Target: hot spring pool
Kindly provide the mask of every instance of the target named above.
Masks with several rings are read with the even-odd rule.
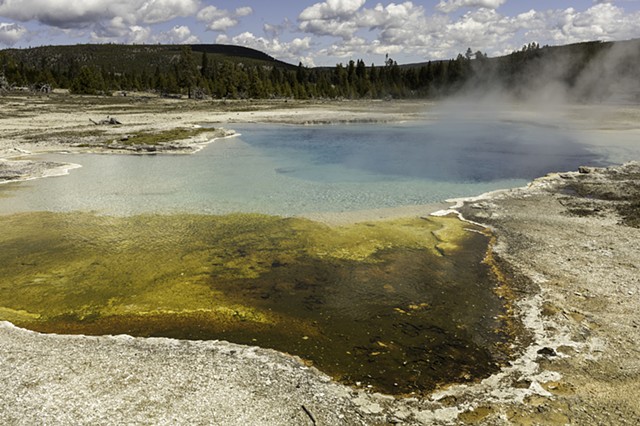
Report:
[[[295,216],[321,212],[339,212],[427,204],[522,184],[549,171],[574,169],[583,164],[599,165],[608,159],[553,128],[501,122],[493,123],[414,125],[361,125],[312,127],[248,125],[236,126],[242,136],[216,141],[195,155],[46,155],[49,160],[82,164],[67,176],[0,186],[0,318],[34,330],[62,333],[105,334],[117,333],[197,339],[220,339],[269,347],[298,355],[346,383],[367,385],[387,393],[427,392],[442,383],[471,381],[496,371],[509,356],[510,329],[506,300],[495,293],[498,280],[486,255],[489,239],[480,229],[451,218],[409,218],[332,227]]]

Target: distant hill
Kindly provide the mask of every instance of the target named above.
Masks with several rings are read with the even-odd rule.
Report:
[[[118,73],[137,71],[141,71],[146,68],[152,71],[159,67],[163,70],[178,62],[183,45],[132,45],[110,44],[83,44],[81,45],[51,46],[44,46],[25,49],[8,49],[0,51],[0,55],[3,54],[17,62],[30,67],[46,67],[55,69],[73,64],[80,66],[86,65],[94,66]],[[211,61],[230,61],[236,63],[245,63],[251,65],[276,66],[284,68],[292,68],[294,66],[278,60],[258,50],[240,46],[216,44],[198,44],[189,46],[193,50],[195,60],[199,65],[202,54],[206,52]]]
[[[275,59],[263,52],[253,49],[241,46],[216,44],[195,44],[197,45],[190,45],[194,53],[205,53],[210,54],[213,61],[217,58],[226,59],[232,59],[237,61],[246,60],[251,60],[268,65],[274,65],[289,69],[295,68],[295,66],[291,64]]]

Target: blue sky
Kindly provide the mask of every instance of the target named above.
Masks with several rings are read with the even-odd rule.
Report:
[[[555,45],[591,40],[621,40],[640,37],[640,0],[525,1],[517,0],[421,0],[392,2],[385,0],[281,0],[0,0],[0,48],[83,43],[214,43],[237,44],[258,49],[284,61],[309,65],[332,65],[352,59],[364,59],[366,63],[382,64],[386,54],[401,63],[420,62],[427,60],[452,58],[470,48],[482,51],[492,56],[508,53],[531,42]]]

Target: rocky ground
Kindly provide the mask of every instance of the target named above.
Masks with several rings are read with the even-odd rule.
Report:
[[[17,181],[34,179],[65,174],[73,166],[68,164],[46,161],[16,160],[0,159],[0,183],[5,182]]]
[[[461,203],[456,209],[467,219],[491,227],[496,238],[492,253],[500,274],[504,274],[511,286],[504,295],[512,299],[514,312],[522,319],[518,356],[503,371],[475,384],[446,387],[424,398],[389,397],[343,386],[296,358],[269,350],[218,342],[190,342],[162,339],[41,335],[0,323],[0,424],[229,424],[290,425],[479,424],[483,425],[640,424],[640,330],[640,163],[631,163],[626,166],[555,174],[536,180],[529,187],[492,193]],[[367,112],[366,104],[352,104],[350,116],[336,106],[317,104],[297,111],[284,103],[256,105],[250,103],[189,108],[172,102],[148,106],[144,100],[102,104],[78,99],[60,104],[5,99],[0,115],[0,153],[5,157],[55,149],[72,149],[78,133],[92,129],[89,119],[112,114],[132,128],[107,131],[116,133],[190,125],[205,121],[225,123],[263,116],[275,122],[322,122],[336,116],[355,121],[411,119],[421,115],[418,104],[383,104],[379,110]],[[76,112],[83,102],[87,104],[81,115]]]
[[[640,424],[640,346],[640,315],[640,233],[638,218],[640,214],[640,163],[631,163],[624,166],[607,169],[581,168],[580,172],[554,174],[537,180],[527,188],[498,193],[464,205],[460,210],[465,217],[491,226],[498,238],[495,253],[515,278],[526,280],[521,290],[519,308],[525,318],[531,316],[529,325],[534,332],[535,367],[546,379],[538,383],[547,393],[526,397],[521,404],[481,404],[485,417],[480,423],[547,424]],[[534,383],[527,379],[520,385],[532,387]]]

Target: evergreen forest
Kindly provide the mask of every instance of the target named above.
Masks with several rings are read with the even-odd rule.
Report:
[[[590,42],[564,46],[544,47],[532,42],[509,55],[493,58],[470,48],[453,59],[401,65],[387,56],[382,65],[367,64],[362,60],[353,60],[330,67],[308,67],[281,62],[261,52],[237,46],[213,45],[160,46],[106,45],[50,46],[25,49],[7,49],[0,52],[0,90],[42,90],[52,88],[68,89],[71,93],[87,95],[110,95],[116,92],[149,91],[172,97],[228,99],[318,99],[322,98],[337,99],[437,98],[466,90],[482,91],[497,87],[515,94],[553,80],[572,88],[580,88],[578,97],[605,97],[611,88],[600,80],[599,87],[588,87],[587,72],[602,80],[606,77],[618,81],[640,75],[640,39],[626,42]]]

